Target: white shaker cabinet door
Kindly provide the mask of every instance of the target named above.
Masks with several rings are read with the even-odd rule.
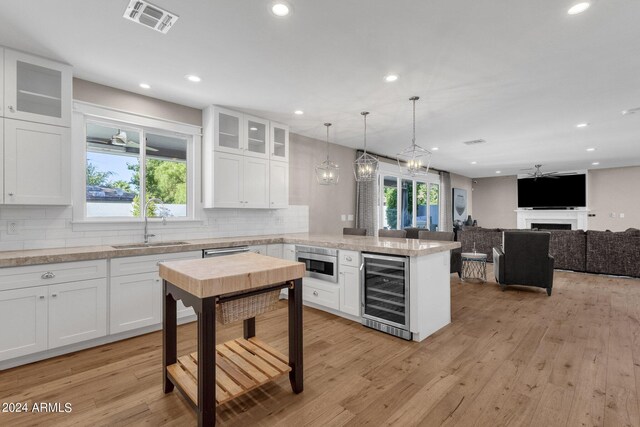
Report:
[[[340,292],[340,311],[355,316],[360,316],[360,272],[358,268],[352,267],[342,267],[339,274]]]
[[[0,292],[0,360],[5,360],[47,350],[47,309],[48,287],[41,286],[22,289],[4,291]]]
[[[16,120],[4,119],[4,204],[56,205],[67,205],[71,203],[70,192],[70,129],[60,127]]]
[[[245,206],[243,195],[243,185],[244,157],[240,155],[223,153],[215,153],[214,159],[214,184],[213,207],[220,208],[239,208]]]
[[[110,334],[118,333],[153,325],[160,324],[162,320],[162,282],[157,273],[144,273],[116,277],[112,277],[110,283]]]
[[[106,335],[107,317],[107,279],[104,278],[49,286],[49,345],[50,349],[104,336]]]
[[[289,163],[272,161],[270,165],[270,175],[269,184],[270,208],[287,208],[289,203]]]
[[[244,157],[244,186],[243,190],[244,196],[244,207],[249,208],[269,208],[269,160],[260,158]]]

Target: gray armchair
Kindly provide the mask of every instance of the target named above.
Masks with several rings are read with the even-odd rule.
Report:
[[[493,247],[493,258],[495,278],[504,292],[506,285],[520,285],[540,287],[546,289],[548,295],[551,295],[553,283],[554,258],[549,255],[549,249],[550,233],[535,231],[504,231],[503,236],[503,247]]]
[[[455,232],[449,232],[439,231],[441,232],[425,231],[427,230],[418,232],[418,238],[421,240],[429,240],[450,241],[454,241]],[[462,264],[461,257],[462,248],[458,248],[451,251],[450,268],[450,273],[457,273],[460,278],[461,275],[461,268]]]

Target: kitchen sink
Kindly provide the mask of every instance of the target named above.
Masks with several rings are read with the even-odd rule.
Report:
[[[116,245],[112,245],[113,248],[120,249],[132,249],[141,248],[158,247],[173,246],[177,246],[189,244],[189,242],[179,241],[167,241],[165,242],[141,243],[137,243]]]

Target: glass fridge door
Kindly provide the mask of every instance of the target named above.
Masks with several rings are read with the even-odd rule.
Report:
[[[408,314],[407,309],[408,305],[406,259],[371,255],[364,254],[364,316],[381,321],[385,323],[401,327],[408,327]]]

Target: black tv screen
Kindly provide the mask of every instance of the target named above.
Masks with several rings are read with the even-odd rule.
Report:
[[[549,177],[533,178],[526,178],[518,179],[518,208],[557,208],[580,207],[586,207],[586,175],[582,174],[559,176],[553,178]]]

